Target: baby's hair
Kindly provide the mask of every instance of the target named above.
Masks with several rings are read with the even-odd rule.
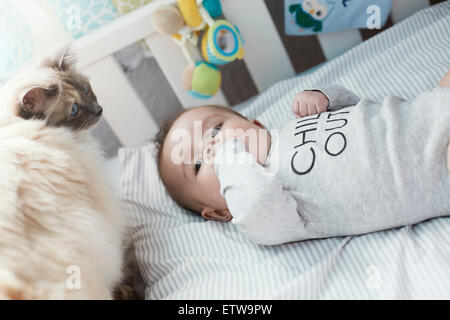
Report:
[[[186,109],[175,115],[174,117],[170,118],[164,122],[156,136],[155,139],[156,146],[157,150],[157,158],[156,156],[158,173],[161,177],[160,171],[162,154],[163,145],[168,134],[168,133],[175,122],[180,117],[185,113],[193,109]],[[164,181],[162,178],[163,182],[164,184]]]
[[[187,112],[197,108],[207,107],[211,107],[219,109],[223,111],[229,112],[233,114],[248,120],[246,117],[230,108],[216,105],[210,105],[206,106],[201,106],[184,110],[173,117],[165,121],[161,127],[154,140],[156,145],[157,157],[156,155],[157,167],[158,173],[164,185],[171,195],[168,187],[161,174],[162,152],[165,141],[169,132],[173,125],[181,116]],[[189,211],[196,211],[190,208],[185,204],[180,202],[179,200],[172,197],[175,202],[180,206]]]

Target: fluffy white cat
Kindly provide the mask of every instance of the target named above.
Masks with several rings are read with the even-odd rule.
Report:
[[[87,86],[86,79],[76,72],[69,58],[64,54],[33,65],[7,83],[0,91],[0,299],[109,299],[121,278],[122,258],[122,242],[124,225],[117,199],[108,184],[103,157],[99,148],[86,129],[96,122],[93,116],[99,117],[99,107]],[[80,109],[75,111],[74,103]]]

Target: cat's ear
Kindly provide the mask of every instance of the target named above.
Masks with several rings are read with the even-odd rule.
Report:
[[[20,100],[20,104],[19,115],[25,118],[29,118],[37,116],[41,117],[45,112],[48,105],[47,100],[51,97],[55,96],[58,92],[58,87],[54,86],[47,88],[37,86],[26,89],[21,95]]]
[[[45,62],[49,67],[62,71],[67,71],[73,68],[76,62],[76,58],[75,54],[71,51],[70,46],[70,44],[67,44],[56,52],[56,53],[45,61]]]

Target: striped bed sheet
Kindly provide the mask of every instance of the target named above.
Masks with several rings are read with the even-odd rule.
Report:
[[[293,243],[269,247],[252,244],[233,225],[204,220],[177,207],[167,194],[158,178],[154,158],[154,146],[150,144],[139,148],[121,149],[119,154],[121,195],[128,213],[128,218],[140,271],[146,283],[146,299],[450,299],[450,217],[434,219],[419,224],[360,236],[341,237]],[[450,67],[450,2],[444,2],[420,12],[356,47],[342,56],[327,63],[314,72],[278,83],[262,94],[250,104],[239,109],[246,116],[257,118],[270,127],[277,127],[290,117],[290,104],[296,93],[304,88],[326,83],[340,83],[360,96],[380,100],[386,95],[392,94],[411,99],[420,92],[433,88]]]

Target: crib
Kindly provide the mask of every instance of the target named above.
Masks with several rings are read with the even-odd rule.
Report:
[[[181,75],[187,64],[179,48],[170,37],[158,33],[152,24],[151,15],[160,5],[174,5],[177,0],[156,0],[74,41],[73,47],[79,57],[79,67],[89,78],[101,104],[105,106],[104,117],[123,146],[133,146],[141,144],[154,136],[160,126],[148,111],[128,80],[122,69],[113,56],[114,53],[140,40],[144,39],[182,106],[187,108],[206,103],[229,106],[221,90],[213,98],[203,101],[189,96],[182,85]],[[295,70],[277,31],[266,4],[263,0],[222,0],[224,17],[238,26],[245,40],[245,53],[244,62],[259,92],[262,92],[278,81],[295,76]],[[359,30],[348,30],[336,33],[319,35],[318,39],[325,57],[330,60],[363,41]],[[433,3],[427,0],[393,0],[391,19],[394,24],[412,13]],[[193,47],[194,58],[200,58],[199,50]]]
[[[181,75],[187,63],[179,48],[170,37],[159,34],[152,24],[151,15],[161,4],[174,4],[177,0],[156,0],[143,7],[119,18],[73,41],[72,48],[78,56],[78,68],[87,76],[104,110],[103,116],[124,148],[119,156],[109,160],[105,166],[125,205],[125,210],[129,218],[133,243],[148,299],[336,299],[424,299],[449,298],[448,239],[450,227],[448,217],[425,222],[421,224],[361,237],[336,238],[291,244],[269,249],[257,248],[234,230],[223,231],[221,224],[202,223],[199,216],[186,215],[168,196],[157,173],[152,144],[145,143],[158,131],[160,124],[141,99],[113,54],[144,38],[168,83],[184,109],[207,103],[236,107],[229,103],[225,91],[220,91],[209,100],[199,100],[188,95],[183,87]],[[279,0],[222,0],[224,17],[238,26],[245,40],[245,65],[259,93],[258,98],[237,111],[250,112],[265,123],[278,125],[287,118],[282,113],[291,96],[299,90],[329,79],[341,82],[357,93],[379,100],[389,93],[408,98],[434,86],[442,74],[448,71],[450,38],[449,1],[425,10],[382,34],[378,38],[351,49],[368,38],[359,29],[317,36],[321,51],[328,62],[313,72],[305,72],[301,78],[293,76],[299,73],[284,41],[282,32],[270,12],[270,2]],[[393,0],[389,24],[396,24],[417,11],[443,1],[439,0]],[[371,281],[374,275],[383,280],[378,286]],[[201,53],[193,46],[190,50],[199,58]],[[364,79],[370,79],[375,85],[366,87]],[[226,270],[221,277],[217,276],[217,270]],[[23,0],[32,3],[39,1]]]

